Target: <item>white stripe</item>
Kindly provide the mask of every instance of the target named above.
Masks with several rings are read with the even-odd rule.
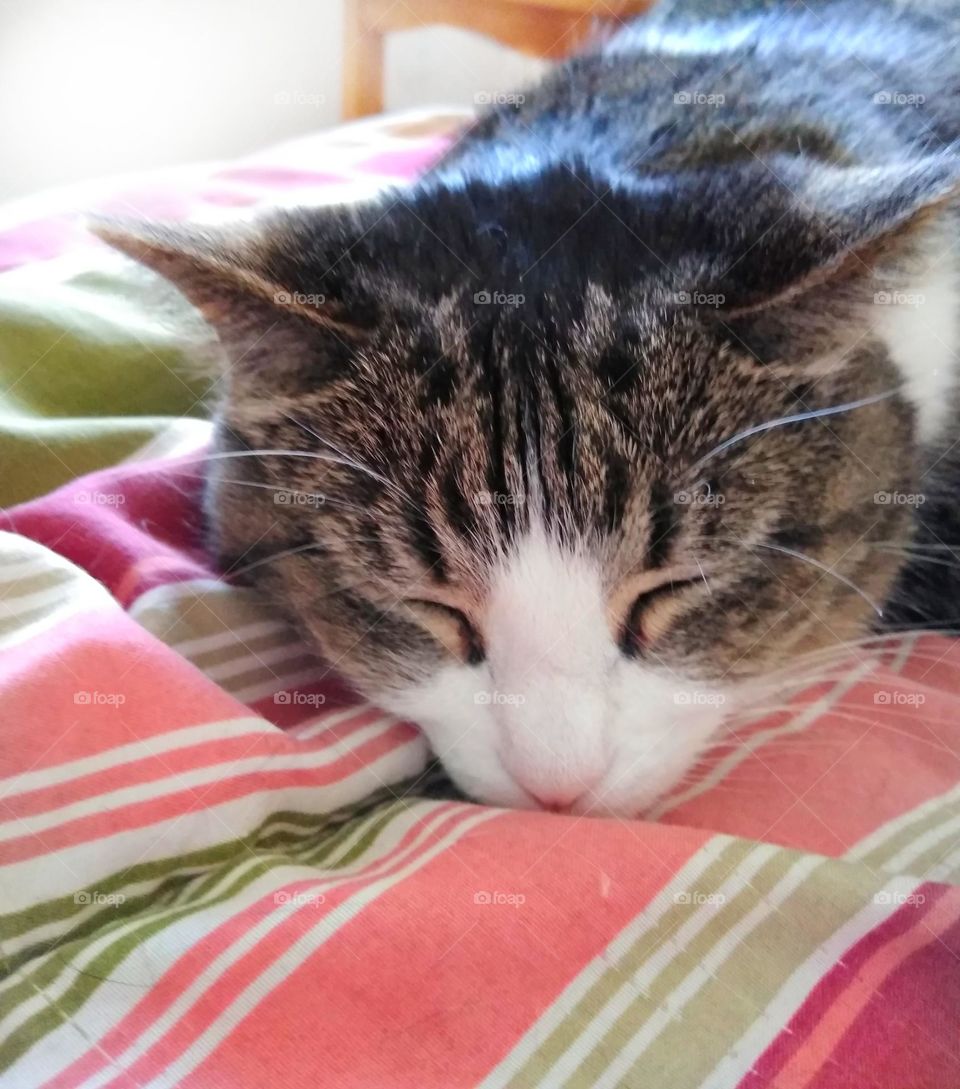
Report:
[[[30,834],[37,835],[71,821],[95,814],[105,814],[128,805],[146,802],[188,789],[196,789],[227,781],[245,774],[306,769],[317,770],[334,763],[382,732],[379,724],[375,723],[361,729],[346,739],[338,738],[322,750],[277,755],[261,753],[255,756],[173,773],[148,783],[137,783],[36,814],[0,821],[0,843]]]
[[[313,684],[318,684],[327,679],[328,668],[319,663],[309,669],[286,674],[281,674],[262,682],[257,682],[240,688],[232,688],[228,685],[223,685],[234,698],[243,703],[250,704],[282,691]]]
[[[279,646],[262,650],[249,650],[241,648],[242,654],[226,661],[207,666],[197,662],[193,662],[210,680],[223,681],[252,671],[259,668],[268,668],[274,665],[303,658],[311,653],[304,646],[302,640],[296,640]],[[319,661],[314,668],[314,672],[324,668]]]
[[[213,651],[261,638],[291,632],[289,626],[275,621],[263,620],[231,628],[225,627],[223,631],[173,642],[169,645],[183,656],[192,658]]]
[[[49,604],[54,604],[59,606],[64,604],[65,587],[74,581],[66,577],[53,584],[42,589],[14,596],[6,595],[0,595],[0,618],[7,620]],[[75,589],[81,591],[80,580],[76,580]],[[76,603],[73,597],[70,603]]]
[[[409,860],[395,871],[365,885],[330,912],[324,913],[321,919],[288,947],[280,950],[271,964],[239,994],[181,1055],[141,1089],[166,1089],[182,1080],[206,1058],[246,1016],[334,934],[359,914],[365,907],[427,864],[478,825],[499,815],[496,811],[485,811],[465,818],[439,841],[424,851],[421,843],[433,828],[426,830],[404,854]],[[242,937],[220,955],[130,1047],[112,1058],[127,1069],[188,1014],[191,1008],[248,952],[259,945],[269,946],[269,936],[286,923],[292,915],[317,909],[295,903],[282,905],[248,930]],[[81,1089],[98,1089],[117,1076],[114,1067],[108,1067],[82,1084]]]
[[[105,837],[74,844],[5,866],[0,884],[0,899],[8,912],[21,911],[107,878],[124,868],[220,844],[226,836],[243,835],[280,809],[322,814],[356,803],[382,787],[408,779],[424,771],[428,753],[424,738],[417,736],[409,742],[389,750],[371,764],[360,767],[355,773],[326,785],[257,787],[239,797],[215,805],[206,804],[202,814],[192,814],[187,820],[182,812],[138,829],[119,828]]]
[[[225,599],[245,597],[250,593],[212,577],[206,577],[164,584],[149,589],[134,600],[129,607],[129,612],[139,620],[142,613],[155,608],[164,609],[178,602],[210,596]],[[263,612],[262,606],[258,611]]]
[[[825,973],[841,960],[843,954],[890,916],[890,907],[875,898],[820,946],[793,972],[753,1023],[697,1089],[726,1089],[738,1085],[796,1012]],[[893,895],[906,897],[916,889],[918,882],[902,878],[893,878],[882,890]]]
[[[946,839],[950,839],[960,834],[960,814],[950,820],[935,826],[906,846],[887,862],[883,863],[883,867],[893,872],[909,871],[911,865],[925,853]]]
[[[250,716],[242,718],[220,721],[154,735],[147,739],[123,744],[90,756],[0,779],[0,799],[7,800],[20,794],[65,783],[78,778],[107,770],[145,757],[165,756],[178,750],[205,742],[247,735],[276,735],[277,729],[261,717]]]
[[[755,928],[770,917],[777,909],[823,860],[816,856],[802,856],[791,868],[783,879],[733,927],[724,933],[708,954],[695,966],[632,1038],[606,1070],[603,1076],[594,1083],[593,1089],[609,1089],[622,1084],[630,1069],[673,1019],[681,1017],[683,1010],[714,977],[716,972],[730,956],[734,955],[743,942]]]
[[[610,944],[581,971],[501,1062],[482,1083],[482,1089],[501,1089],[514,1079],[520,1070],[596,984],[633,948],[641,937],[653,931],[660,921],[675,904],[675,895],[691,891],[693,885],[733,841],[729,837],[718,835],[701,848],[658,893],[654,898],[613,940]]]
[[[310,740],[350,721],[354,718],[358,718],[374,709],[374,705],[367,703],[362,703],[349,708],[327,714],[292,728],[290,732],[299,742]],[[381,712],[377,720],[391,726],[401,720],[385,712]]]
[[[642,963],[609,998],[601,1010],[593,1013],[589,1023],[561,1056],[543,1081],[550,1086],[559,1086],[571,1078],[584,1060],[606,1038],[617,1022],[636,1001],[638,993],[643,993],[658,979],[665,967],[673,963],[677,955],[683,956],[688,945],[717,915],[731,901],[750,883],[750,879],[777,853],[778,848],[765,844],[754,849],[716,891],[725,898],[718,904],[704,903],[695,909],[684,923],[674,932],[665,936],[664,942],[648,954]]]
[[[780,727],[763,730],[749,736],[733,751],[720,761],[710,774],[687,790],[665,799],[645,816],[647,820],[656,821],[664,815],[712,789],[756,751],[777,738],[802,731],[831,709],[838,701],[866,675],[875,668],[876,661],[862,663],[818,700],[807,706],[788,723]]]
[[[960,848],[949,854],[942,861],[928,871],[924,880],[944,883],[951,879],[955,870],[960,869]]]
[[[844,858],[853,861],[861,861],[884,845],[898,836],[900,832],[914,824],[921,823],[938,810],[960,800],[960,784],[945,793],[937,796],[882,825],[862,840],[852,849],[845,854]]]
[[[0,552],[0,585],[18,580],[31,578],[44,574],[75,574],[76,570],[62,563],[58,564],[51,561],[54,554],[50,553],[44,555],[39,551],[28,559],[7,560]]]
[[[98,956],[105,950],[138,930],[170,919],[189,906],[192,915],[205,919],[218,896],[263,862],[254,855],[237,867],[225,867],[221,876],[200,898],[189,903],[192,887],[185,887],[171,905],[161,910],[138,915],[122,926],[101,936],[79,956],[64,962],[64,968],[54,983],[28,1001],[22,1002],[6,1017],[0,1016],[0,1038],[13,1032],[31,1016],[59,1000],[74,983],[78,973],[90,970]],[[423,818],[422,807],[411,806],[406,812],[400,812],[365,853],[348,866],[327,873],[343,853],[339,850],[323,861],[320,869],[322,889],[334,888],[368,869],[394,849],[409,829]],[[311,865],[296,862],[296,855],[316,851],[317,843],[292,851],[290,864],[274,868],[228,902],[229,914],[236,914],[243,905],[255,902],[270,891],[306,879],[317,883],[318,870]],[[60,933],[73,929],[86,917],[104,908],[95,905],[87,912],[58,923]],[[148,892],[158,883],[154,880],[121,890],[129,900]],[[20,972],[0,986],[0,1011],[4,994],[20,982]],[[364,819],[357,822],[357,837],[367,834],[373,821]],[[32,973],[48,958],[40,955],[24,967]],[[162,943],[168,959],[171,946],[171,929],[166,929]],[[216,866],[198,871],[197,878],[203,878],[216,872]],[[60,954],[55,950],[49,955],[60,958]],[[128,974],[118,965],[119,975]],[[135,946],[133,955],[142,955]],[[213,928],[208,922],[203,932]]]

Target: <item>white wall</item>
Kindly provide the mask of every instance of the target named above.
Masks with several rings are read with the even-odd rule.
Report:
[[[329,126],[339,120],[342,0],[0,0],[0,199],[29,193],[41,187],[108,173],[239,154],[294,135]],[[392,36],[387,47],[387,109],[429,104],[470,105],[478,92],[506,90],[534,78],[541,64],[480,37],[446,27],[432,27]]]

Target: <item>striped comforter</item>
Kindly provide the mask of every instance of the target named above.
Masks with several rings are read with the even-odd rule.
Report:
[[[662,802],[650,821],[601,820],[505,811],[430,797],[422,777],[429,755],[416,729],[356,700],[265,603],[209,570],[199,543],[198,492],[204,425],[154,440],[150,459],[133,458],[9,509],[0,522],[0,1082],[2,1088],[419,1089],[570,1087],[957,1089],[960,1080],[960,647],[939,637],[909,638],[867,655],[712,750],[695,777]],[[261,175],[261,195],[281,182]]]

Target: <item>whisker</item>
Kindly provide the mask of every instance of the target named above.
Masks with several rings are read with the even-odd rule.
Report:
[[[784,425],[825,417],[874,404],[894,396],[899,390],[893,389],[839,405],[831,406],[824,409],[811,410],[769,420],[745,429],[720,443],[708,453],[686,470],[691,475],[698,473],[703,466],[713,458],[738,443],[746,439]]]
[[[338,463],[348,466],[365,475],[383,484],[405,501],[416,507],[420,507],[409,495],[392,480],[381,474],[365,463],[351,456],[304,423],[285,412],[281,414],[289,421],[303,430],[338,455]]]
[[[832,576],[859,595],[873,610],[879,618],[883,618],[883,609],[876,602],[851,580],[827,565],[804,553],[782,546],[762,542],[748,547],[752,549],[761,548],[781,553],[810,564],[824,573]]]

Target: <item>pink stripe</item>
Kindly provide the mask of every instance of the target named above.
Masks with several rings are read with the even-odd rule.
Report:
[[[108,838],[121,832],[125,833],[170,819],[200,812],[239,798],[306,786],[321,787],[343,780],[392,752],[417,740],[418,735],[408,724],[399,723],[331,764],[316,768],[276,771],[264,770],[215,781],[201,788],[176,789],[177,779],[172,777],[170,793],[139,803],[134,803],[67,822],[41,834],[29,834],[12,839],[0,845],[0,866],[44,856],[82,843]]]
[[[104,1055],[119,1055],[161,1017],[218,956],[242,938],[261,918],[278,910],[273,891],[251,905],[235,913],[179,956],[137,1005],[89,1051],[46,1084],[42,1089],[64,1089],[77,1086],[106,1066]],[[329,886],[343,878],[334,872],[318,880],[296,882],[283,887],[287,893],[324,892],[323,904],[302,906],[278,932],[291,925],[301,931],[330,914],[353,891],[378,878],[394,872],[428,850],[431,845],[471,814],[471,808],[447,803],[431,809],[404,834],[388,856],[373,861],[350,876],[338,890]],[[225,1001],[211,1001],[211,992],[205,992],[199,1002],[136,1065],[127,1069],[122,1077],[137,1085],[161,1070],[176,1054],[157,1058],[157,1050],[169,1049],[168,1039],[208,1024],[237,993],[232,974],[238,971],[245,978],[250,976],[250,968],[279,955],[290,944],[271,935],[269,941],[259,941],[252,951],[227,972],[216,991],[225,995]],[[417,837],[428,828],[428,833],[418,845]]]
[[[382,716],[377,710],[367,709],[362,713],[311,739],[300,741],[278,731],[268,733],[252,729],[240,734],[202,742],[172,751],[163,751],[163,735],[155,735],[159,752],[123,762],[112,767],[49,786],[44,786],[14,795],[4,795],[0,780],[0,795],[11,816],[20,817],[37,814],[92,797],[135,785],[146,784],[199,768],[228,763],[250,757],[280,757],[306,753],[320,752],[347,741]]]
[[[633,919],[707,840],[700,832],[511,811],[473,830],[407,881],[388,891],[271,992],[182,1086],[203,1089],[221,1079],[224,1085],[333,1086],[342,1089],[476,1086],[592,960]],[[477,893],[523,895],[523,903],[476,903]]]

